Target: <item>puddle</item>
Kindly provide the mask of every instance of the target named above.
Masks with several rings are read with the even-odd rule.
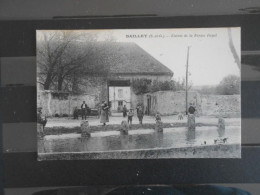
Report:
[[[79,152],[102,151],[128,150],[141,149],[164,148],[176,148],[192,146],[209,145],[214,145],[214,140],[219,137],[217,130],[217,127],[212,127],[204,126],[202,127],[197,127],[195,132],[193,131],[187,131],[186,127],[172,128],[165,128],[163,133],[157,133],[152,129],[130,130],[128,135],[120,135],[120,131],[115,131],[99,132],[91,133],[91,138],[87,139],[82,139],[80,135],[75,133],[69,134],[55,135],[51,135],[45,136],[44,140],[39,141],[38,147],[38,151],[41,153],[68,152]],[[226,131],[224,137],[228,138],[228,143],[234,143],[238,144],[241,143],[241,131],[240,126],[227,126]]]

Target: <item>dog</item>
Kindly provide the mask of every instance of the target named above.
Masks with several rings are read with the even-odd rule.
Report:
[[[178,120],[183,120],[183,115],[184,114],[180,113],[178,115]]]
[[[214,144],[220,143],[218,144],[225,143],[226,143],[228,139],[229,138],[224,138],[222,139],[216,139],[214,140]]]
[[[225,143],[226,143],[228,138],[224,138],[223,141]]]

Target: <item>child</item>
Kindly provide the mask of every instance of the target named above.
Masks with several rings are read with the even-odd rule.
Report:
[[[156,120],[155,128],[156,132],[163,132],[163,124],[161,120],[161,117],[159,112],[157,112],[155,116],[155,122]]]
[[[130,121],[130,125],[132,125],[132,119],[134,115],[134,114],[132,107],[128,113],[128,124]]]
[[[157,121],[161,121],[161,117],[159,112],[157,112],[155,116],[156,123]]]

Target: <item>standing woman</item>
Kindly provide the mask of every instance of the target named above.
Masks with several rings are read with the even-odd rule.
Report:
[[[109,121],[108,115],[109,107],[105,102],[106,101],[102,101],[101,108],[101,112],[100,123],[103,123],[104,127],[106,124],[106,122],[110,122]]]

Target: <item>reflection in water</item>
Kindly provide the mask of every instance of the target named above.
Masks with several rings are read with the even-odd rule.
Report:
[[[129,136],[127,135],[122,135],[120,136],[120,140],[121,144],[120,142],[121,146],[120,144],[121,147],[119,147],[123,150],[127,150],[129,148],[128,144],[129,140],[128,142],[129,138]]]
[[[45,150],[44,143],[44,139],[39,139],[37,144],[38,146],[38,153],[45,153],[46,151]]]
[[[218,127],[218,131],[217,129],[219,137],[221,138],[225,136],[225,129],[219,128]]]
[[[155,144],[156,142],[156,147],[161,147],[163,144],[163,136],[164,138],[163,134],[164,136],[163,132],[155,132],[154,134]]]
[[[185,143],[192,145],[195,143],[196,133],[196,131],[194,130],[187,130],[186,133],[186,140],[187,142]]]
[[[79,138],[80,142],[81,142],[80,146],[82,147],[81,150],[82,151],[89,151],[88,144],[88,139],[90,138]]]
[[[138,149],[163,148],[168,147],[177,148],[181,147],[194,146],[199,146],[206,141],[207,145],[214,144],[214,140],[219,137],[219,133],[217,127],[197,127],[196,131],[188,131],[186,127],[182,127],[178,128],[165,128],[164,132],[158,133],[160,132],[149,131],[145,134],[138,134],[138,133],[126,135],[100,136],[94,136],[86,139],[80,138],[80,135],[74,134],[70,136],[46,136],[44,140],[39,140],[38,145],[38,149],[39,153],[67,152],[101,151],[125,150]],[[226,128],[225,137],[228,137],[229,143],[240,143],[241,137],[240,130],[240,126],[230,126]],[[140,130],[132,130],[137,132]]]

